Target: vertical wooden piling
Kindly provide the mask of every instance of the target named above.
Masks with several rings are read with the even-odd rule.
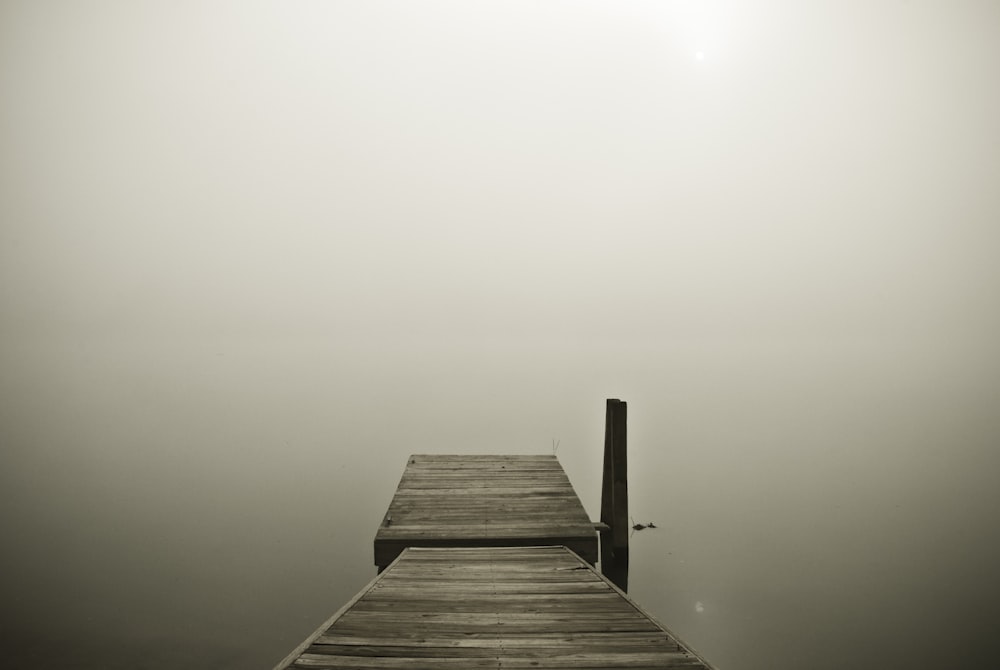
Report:
[[[616,399],[607,399],[606,411],[604,466],[602,484],[601,520],[610,529],[601,533],[601,570],[623,592],[627,591],[629,554],[628,543],[629,532],[627,476],[627,403]]]

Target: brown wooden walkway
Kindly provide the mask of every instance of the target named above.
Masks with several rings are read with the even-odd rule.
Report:
[[[374,546],[376,566],[384,570],[406,547],[564,545],[592,564],[598,561],[598,538],[594,527],[561,466],[554,455],[418,455],[410,456],[394,497],[376,535]]]
[[[366,588],[285,659],[277,668],[382,668],[418,670],[449,668],[529,668],[540,670],[575,668],[683,668],[706,669],[707,665],[576,554],[563,547],[414,548],[408,549]]]

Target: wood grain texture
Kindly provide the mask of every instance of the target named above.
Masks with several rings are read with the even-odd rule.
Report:
[[[566,546],[592,564],[597,562],[598,540],[594,527],[556,457],[551,455],[418,455],[410,456],[390,506],[376,534],[374,545],[376,565],[383,569],[408,547],[513,546],[558,545]]]
[[[564,668],[711,668],[582,559],[564,547],[507,547],[499,548],[409,548],[349,606],[322,627],[299,653],[278,668],[404,668],[411,670],[442,668],[533,668],[537,670]]]

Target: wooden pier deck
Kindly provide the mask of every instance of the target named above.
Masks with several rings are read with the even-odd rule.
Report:
[[[598,556],[598,538],[595,529],[560,464],[554,455],[431,455],[417,454],[410,457],[389,508],[377,531],[374,545],[375,563],[381,571],[408,547],[503,546],[563,545],[591,564],[596,564]]]
[[[563,547],[487,547],[483,548],[413,548],[405,550],[393,564],[279,664],[276,668],[405,668],[409,670],[434,670],[444,668],[529,668],[536,670],[579,668],[673,668],[710,669],[708,665],[577,555]]]

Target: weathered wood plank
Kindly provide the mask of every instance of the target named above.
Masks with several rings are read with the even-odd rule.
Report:
[[[375,537],[375,563],[382,569],[406,548],[412,546],[438,546],[565,545],[593,564],[597,561],[597,532],[557,459],[550,455],[456,455],[416,454],[409,458],[393,499]]]
[[[664,628],[638,608],[629,598],[578,556],[563,547],[502,547],[498,548],[409,549],[352,603],[312,636],[296,656],[278,668],[512,668],[709,668]]]
[[[409,548],[347,608],[318,630],[297,655],[278,668],[360,668],[417,670],[435,668],[690,668],[704,670],[709,667],[579,556],[563,547],[505,547],[497,548]]]

